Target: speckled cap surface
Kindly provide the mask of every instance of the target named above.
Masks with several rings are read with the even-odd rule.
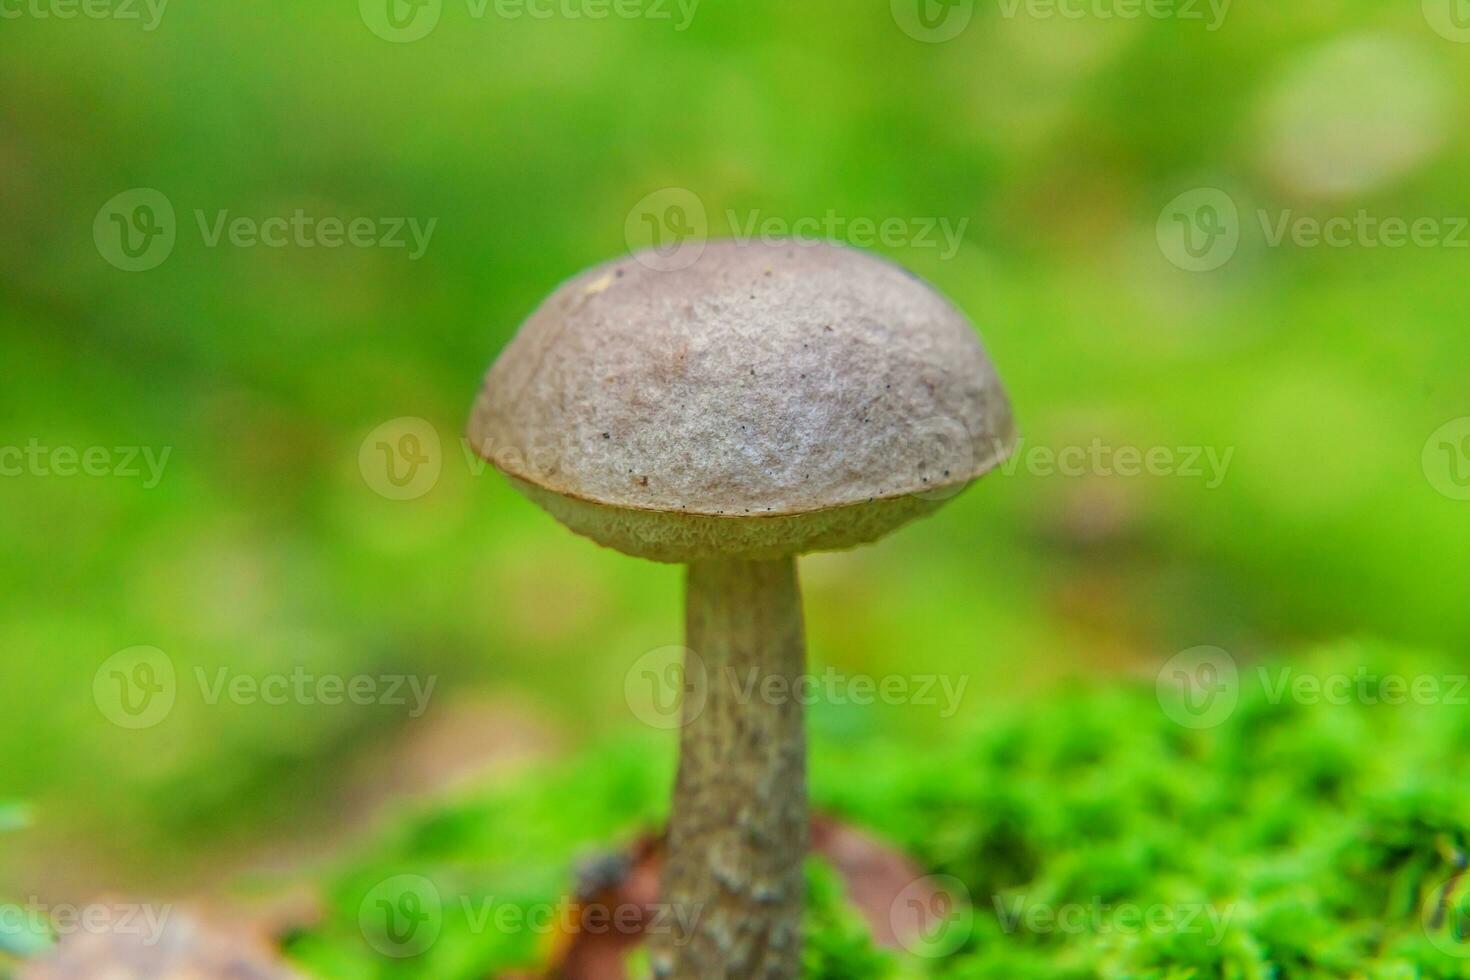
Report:
[[[1004,459],[1015,441],[1010,406],[995,371],[969,321],[932,287],[887,260],[837,245],[710,242],[694,265],[678,271],[655,271],[631,256],[589,270],[561,286],[525,323],[486,376],[467,430],[471,446],[573,529],[629,552],[674,562],[731,553],[759,557],[862,543],[931,508]],[[664,536],[657,515],[672,515],[670,542],[647,540]]]

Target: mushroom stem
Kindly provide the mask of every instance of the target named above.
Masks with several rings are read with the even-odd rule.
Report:
[[[804,861],[808,832],[803,711],[796,694],[805,659],[801,602],[794,558],[770,561],[712,560],[689,565],[686,590],[686,644],[695,655],[686,666],[686,690],[702,684],[704,696],[686,697],[679,764],[669,830],[669,855],[662,882],[663,901],[680,932],[658,937],[653,961],[661,976],[683,980],[751,978],[793,980],[799,975]]]

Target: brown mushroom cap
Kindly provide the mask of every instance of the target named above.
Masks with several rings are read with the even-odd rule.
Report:
[[[938,292],[895,264],[843,246],[711,242],[692,267],[658,272],[631,256],[594,268],[563,285],[531,316],[489,371],[467,432],[473,448],[572,530],[632,555],[681,562],[717,557],[771,558],[866,543],[940,504],[1006,457],[1015,441],[1010,407],[994,369],[968,320]]]

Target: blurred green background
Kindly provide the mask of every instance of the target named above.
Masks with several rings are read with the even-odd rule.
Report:
[[[29,803],[32,823],[0,849],[0,883],[13,893],[67,894],[102,887],[206,888],[241,869],[288,865],[330,851],[396,794],[431,792],[469,774],[522,769],[642,727],[625,696],[624,675],[647,651],[681,642],[680,572],[602,551],[562,530],[493,475],[467,466],[457,440],[483,370],[542,296],[582,267],[626,252],[648,195],[670,188],[704,206],[710,235],[728,235],[753,217],[967,222],[955,254],[912,238],[875,247],[939,286],[973,318],[1008,385],[1026,438],[1021,463],[877,547],[803,561],[812,659],[848,674],[935,672],[970,678],[959,716],[915,705],[814,711],[814,725],[924,740],[1083,677],[1153,674],[1177,650],[1214,643],[1244,660],[1297,643],[1363,635],[1454,652],[1470,641],[1470,505],[1463,498],[1470,402],[1470,236],[1453,219],[1470,213],[1470,48],[1434,7],[1347,0],[1231,7],[1220,24],[1180,17],[1048,16],[1024,5],[960,2],[965,29],[943,43],[914,36],[887,2],[704,0],[682,31],[680,19],[507,16],[446,0],[427,35],[405,43],[354,3],[169,4],[157,20],[43,16],[44,0],[26,0],[0,26],[0,445],[169,449],[163,479],[22,472],[0,478],[0,799]],[[317,674],[438,678],[422,718],[393,705],[207,703],[195,671],[266,675],[300,667]],[[427,248],[210,246],[195,214],[265,219],[298,211],[315,218],[436,221]],[[442,438],[440,479],[417,500],[387,500],[365,479],[358,452],[375,428],[400,417],[424,418]],[[177,672],[177,701],[157,725],[130,731],[100,711],[93,678],[110,655],[143,644],[163,651]],[[1233,452],[1225,477],[1052,473],[1027,453],[1093,445]],[[98,210],[135,187],[158,190],[176,213],[176,243],[160,265],[131,273],[110,262]],[[1237,207],[1238,248],[1219,268],[1194,272],[1169,239],[1171,201],[1213,187]],[[1441,244],[1390,247],[1358,231],[1345,247],[1271,241],[1265,224],[1359,215],[1438,221]]]

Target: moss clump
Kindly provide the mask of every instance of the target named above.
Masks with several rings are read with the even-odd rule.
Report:
[[[931,873],[951,877],[971,903],[960,932],[946,936],[938,956],[876,949],[828,868],[812,862],[806,976],[824,978],[1128,978],[1134,980],[1273,980],[1335,978],[1470,980],[1470,875],[1464,875],[1470,841],[1470,689],[1454,693],[1455,677],[1470,668],[1400,651],[1348,645],[1276,665],[1242,667],[1236,708],[1217,727],[1193,730],[1169,721],[1148,684],[1063,693],[936,745],[908,746],[874,738],[823,739],[818,710],[812,772],[815,803],[888,838]],[[332,881],[329,921],[290,943],[293,957],[324,977],[459,979],[534,965],[549,947],[546,928],[487,926],[486,908],[518,907],[530,922],[564,893],[573,861],[658,822],[668,783],[668,750],[637,743],[606,748],[568,768],[422,814]],[[361,916],[365,898],[395,874],[431,880],[440,900],[436,939],[414,957],[384,956],[365,940]],[[1312,702],[1282,687],[1282,678],[1341,676],[1440,678],[1436,703],[1384,704],[1358,694]]]

